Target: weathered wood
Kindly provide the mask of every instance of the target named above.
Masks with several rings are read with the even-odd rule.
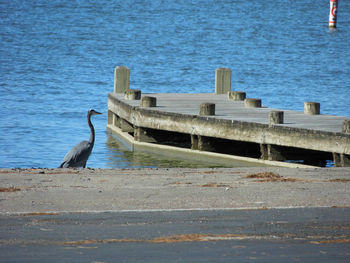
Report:
[[[211,138],[204,136],[198,136],[198,150],[203,151],[215,151],[215,147],[212,143],[212,142]]]
[[[200,106],[200,110],[199,115],[202,116],[210,116],[215,115],[215,104],[213,103],[202,103]]]
[[[199,140],[197,135],[191,135],[191,148],[192,150],[196,150],[200,149],[198,147],[198,142]]]
[[[320,103],[314,102],[305,102],[304,105],[304,114],[311,115],[319,115],[320,113]]]
[[[145,96],[143,97],[142,97],[140,106],[143,107],[156,107],[157,105],[156,106],[157,102],[157,99],[154,97],[149,96]]]
[[[350,155],[342,154],[333,152],[333,158],[334,166],[337,167],[349,167],[350,165]]]
[[[147,129],[145,129],[141,127],[135,127],[134,130],[134,138],[135,140],[140,142],[155,143],[157,142],[156,139],[148,134]]]
[[[140,100],[141,98],[141,90],[130,89],[130,90],[125,91],[125,99],[128,100]]]
[[[113,120],[114,114],[112,111],[108,110],[107,119],[107,124],[109,125],[113,124]]]
[[[123,93],[129,90],[130,76],[130,71],[128,67],[124,66],[119,66],[115,68],[114,75],[114,92],[117,93]]]
[[[246,98],[246,94],[245,92],[237,91],[229,91],[228,94],[228,99],[234,101],[244,101]]]
[[[231,89],[231,70],[228,68],[217,68],[215,72],[215,93],[218,94],[227,94]]]
[[[262,104],[261,103],[261,99],[252,98],[248,98],[244,100],[245,104],[245,107],[250,108],[260,108]]]
[[[270,125],[279,124],[283,124],[284,122],[284,112],[282,111],[271,111],[269,114],[269,123]]]
[[[130,133],[134,132],[134,126],[130,123],[127,121],[123,119],[120,119],[120,129],[124,132],[132,132]]]
[[[134,125],[147,128],[184,133],[190,135],[211,137],[262,144],[268,144],[286,147],[294,147],[331,153],[333,152],[341,154],[350,155],[350,134],[342,133],[342,123],[350,118],[327,115],[306,115],[302,112],[290,111],[284,111],[284,124],[269,126],[269,117],[270,108],[257,108],[253,110],[245,107],[243,102],[227,100],[227,94],[218,95],[212,94],[151,94],[157,98],[157,108],[141,108],[136,101],[124,99],[123,95],[111,93],[109,97],[109,111],[127,120]],[[199,116],[198,111],[200,104],[206,101],[211,101],[216,104],[215,116]]]
[[[343,124],[342,125],[342,133],[349,134],[350,134],[350,119],[348,120],[344,120]]]

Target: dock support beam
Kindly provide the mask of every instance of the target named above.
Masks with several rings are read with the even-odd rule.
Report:
[[[231,89],[231,70],[228,68],[217,68],[215,72],[215,93],[218,94],[227,94]]]
[[[113,123],[114,113],[110,110],[108,110],[107,119],[107,123],[108,125],[112,125]]]
[[[134,132],[134,128],[132,124],[125,120],[121,118],[120,118],[119,122],[120,128],[123,132],[133,133]]]
[[[199,140],[197,135],[195,135],[191,134],[191,150],[198,150],[198,140]]]
[[[269,144],[260,144],[261,157],[260,158],[264,160],[277,161],[285,161],[285,158],[282,153],[278,146],[273,145]]]
[[[155,143],[157,142],[155,138],[154,138],[148,134],[147,130],[141,127],[135,127],[134,130],[134,139],[139,142]]]
[[[335,153],[333,153],[333,159],[335,168],[336,167],[350,167],[350,155]]]
[[[129,90],[130,76],[130,71],[128,67],[124,66],[118,66],[115,68],[114,75],[114,93],[123,93]]]
[[[198,134],[198,142],[197,147],[198,145],[198,150],[202,151],[206,151],[215,152],[215,146],[214,146],[210,137],[203,136],[199,136]]]
[[[211,145],[210,140],[210,139],[204,136],[196,135],[191,135],[191,150],[209,151],[215,150],[213,149],[215,148]]]

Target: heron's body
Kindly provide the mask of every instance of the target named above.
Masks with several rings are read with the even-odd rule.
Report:
[[[86,167],[86,163],[91,153],[93,146],[89,141],[82,141],[71,149],[65,156],[61,165],[60,168],[78,167],[82,167],[84,168]]]
[[[83,141],[81,142],[70,150],[65,156],[61,165],[60,164],[60,168],[81,167],[85,168],[86,167],[86,163],[92,151],[94,145],[95,137],[95,131],[93,126],[91,122],[91,116],[95,115],[100,114],[102,114],[93,110],[90,110],[87,115],[88,123],[89,126],[91,131],[90,135],[90,139],[87,141]]]

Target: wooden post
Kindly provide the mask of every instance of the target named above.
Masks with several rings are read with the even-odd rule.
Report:
[[[286,158],[284,156],[281,149],[277,145],[265,144],[260,144],[260,154],[261,152],[260,158],[264,160],[277,161],[285,161]]]
[[[198,150],[203,151],[210,151],[214,152],[215,151],[215,147],[213,146],[212,141],[210,137],[202,136],[198,136]]]
[[[329,21],[329,27],[332,28],[336,28],[337,16],[337,12],[338,0],[330,0],[330,4]]]
[[[270,126],[276,124],[283,124],[284,122],[284,112],[282,111],[271,111],[269,114],[269,124]]]
[[[248,108],[257,108],[261,107],[261,99],[249,98],[247,99],[245,99],[245,107]]]
[[[215,93],[218,94],[225,94],[231,90],[231,70],[228,68],[217,68],[215,72]]]
[[[113,117],[114,113],[112,111],[108,110],[107,120],[107,124],[110,125],[114,124],[113,123],[113,121],[114,115]]]
[[[311,115],[319,115],[320,113],[320,103],[314,102],[304,102],[304,114]]]
[[[267,160],[268,160],[268,145],[266,144],[260,144],[260,150],[261,156],[260,154],[260,159]]]
[[[134,138],[135,140],[140,142],[155,143],[157,142],[156,139],[151,136],[147,131],[147,129],[140,127],[134,127]]]
[[[127,100],[140,100],[141,98],[141,92],[140,90],[130,89],[126,91],[125,90],[125,94],[124,98]]]
[[[124,66],[118,66],[115,68],[114,75],[114,93],[123,93],[129,90],[130,75],[130,71],[128,67]]]
[[[343,122],[342,129],[342,133],[349,134],[350,134],[350,119],[346,120]]]
[[[333,153],[333,158],[334,166],[337,167],[349,167],[350,165],[350,155],[343,154],[337,153]]]
[[[198,147],[198,143],[199,139],[197,135],[192,135],[191,133],[191,150],[196,150],[200,149]]]
[[[121,118],[120,119],[120,129],[124,132],[132,133],[134,132],[134,128],[132,124],[125,120]]]
[[[229,100],[238,101],[244,101],[246,98],[246,94],[245,92],[235,91],[229,91],[228,94],[228,98]]]
[[[283,154],[281,148],[276,145],[274,145],[268,144],[267,148],[268,150],[268,160],[275,161],[285,161],[285,158]]]
[[[139,106],[144,107],[156,107],[156,97],[147,96],[143,96],[145,97],[142,97],[141,101],[141,105]]]
[[[202,103],[200,106],[200,114],[198,115],[202,116],[215,115],[215,104],[213,103]]]

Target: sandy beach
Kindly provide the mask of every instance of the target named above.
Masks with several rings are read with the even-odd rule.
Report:
[[[157,210],[235,209],[253,208],[251,209],[302,207],[350,207],[350,168],[329,168],[297,169],[269,167],[265,168],[238,168],[190,169],[186,168],[158,169],[6,169],[0,170],[0,214],[21,213],[93,212],[114,211]]]

